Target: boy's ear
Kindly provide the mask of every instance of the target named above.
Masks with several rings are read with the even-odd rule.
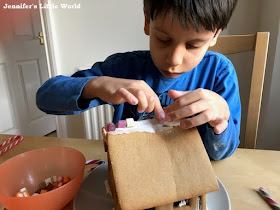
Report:
[[[149,35],[149,23],[150,21],[145,13],[145,9],[144,11],[145,20],[144,27],[144,31],[146,35]]]
[[[217,40],[218,37],[222,30],[223,29],[220,29],[216,31],[215,35],[212,40],[210,44],[210,47],[214,46],[216,44]]]

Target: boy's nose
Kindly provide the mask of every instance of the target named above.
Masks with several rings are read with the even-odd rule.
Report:
[[[180,46],[176,46],[178,47],[175,47],[171,50],[170,50],[167,60],[168,64],[172,66],[177,66],[182,64],[183,62],[183,48],[182,50]]]

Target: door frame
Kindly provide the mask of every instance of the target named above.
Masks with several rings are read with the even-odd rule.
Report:
[[[56,58],[55,53],[54,43],[54,39],[52,35],[52,28],[51,26],[52,22],[50,9],[43,9],[39,7],[43,33],[45,48],[47,61],[48,69],[50,77],[53,77],[58,75]],[[57,136],[66,138],[68,137],[67,133],[67,122],[65,116],[55,116],[56,126],[57,132]],[[47,4],[51,2],[48,0],[38,0],[39,5],[40,4],[47,3]]]

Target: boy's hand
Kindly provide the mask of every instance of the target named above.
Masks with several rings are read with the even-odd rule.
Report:
[[[93,98],[97,97],[106,102],[109,102],[115,104],[119,104],[127,102],[133,105],[138,105],[137,111],[140,113],[145,112],[155,112],[157,118],[162,122],[165,118],[165,112],[164,112],[157,95],[155,93],[147,84],[147,83],[141,80],[135,80],[123,79],[104,76],[98,77],[93,79],[87,83],[83,90],[82,94],[82,98]]]
[[[229,108],[227,103],[225,99],[218,94],[212,91],[205,89],[200,88],[193,91],[180,91],[170,90],[168,93],[169,97],[175,100],[172,104],[168,106],[164,109],[166,114],[166,121],[170,121],[181,120],[180,125],[183,128],[189,128],[201,125],[208,122],[214,129],[214,133],[218,134],[222,133],[227,127],[230,114]]]

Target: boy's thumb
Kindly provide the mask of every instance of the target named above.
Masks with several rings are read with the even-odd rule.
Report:
[[[191,91],[183,91],[173,90],[169,90],[168,93],[169,97],[174,100],[175,100],[180,97],[190,92]]]

